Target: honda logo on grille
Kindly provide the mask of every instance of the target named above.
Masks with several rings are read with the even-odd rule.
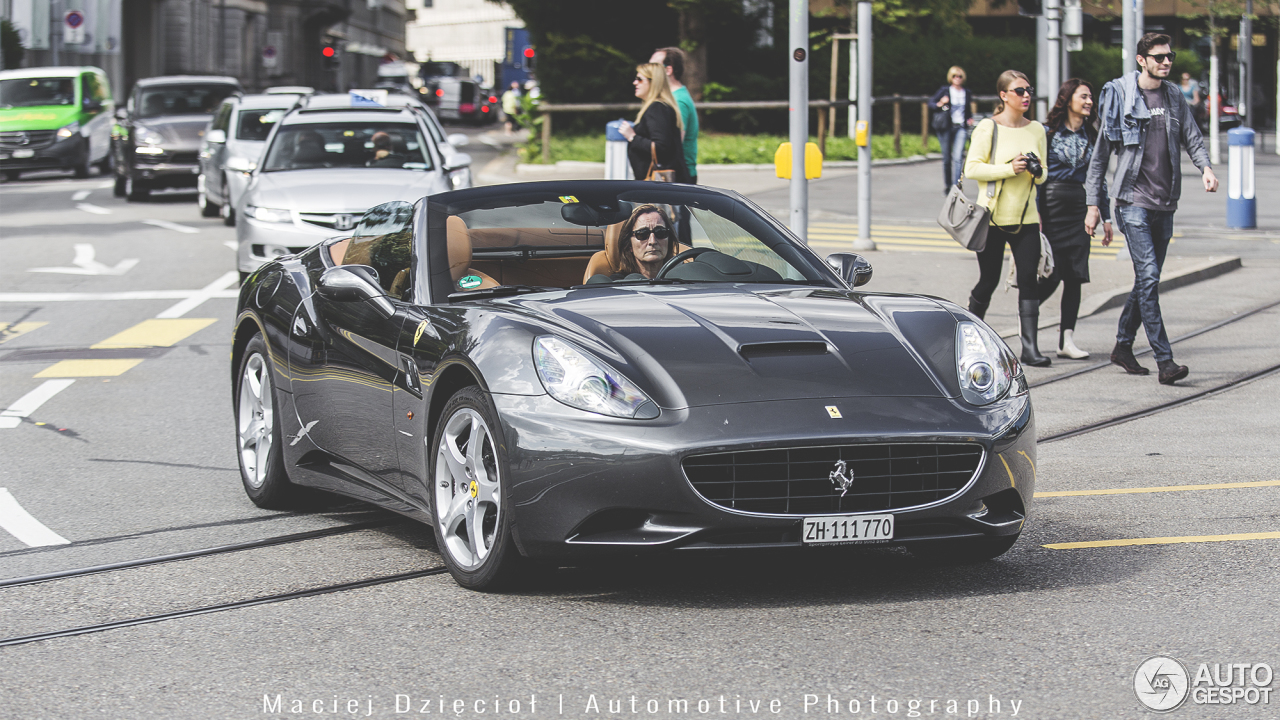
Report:
[[[334,216],[334,228],[338,230],[349,230],[355,227],[356,223],[356,216],[349,214],[338,214]]]

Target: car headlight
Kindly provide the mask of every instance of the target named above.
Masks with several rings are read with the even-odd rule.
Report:
[[[244,208],[244,214],[259,221],[277,223],[288,223],[293,221],[289,210],[259,207],[247,204]]]
[[[985,324],[969,321],[963,321],[958,324],[956,332],[956,359],[959,382],[964,399],[974,405],[984,405],[992,403],[1002,397],[1013,387],[1016,395],[1026,391],[1026,383],[1019,362],[1006,344]]]
[[[449,173],[449,179],[451,184],[451,188],[455,190],[469,188],[472,184],[471,171],[469,167],[465,167],[453,171]]]
[[[134,139],[136,144],[147,145],[159,145],[163,143],[163,138],[161,134],[154,130],[143,126],[135,126],[133,133]]]
[[[650,419],[658,417],[658,408],[643,392],[624,376],[592,358],[589,354],[556,337],[542,336],[534,341],[534,358],[539,377],[550,395],[564,404],[587,411],[620,418]]]
[[[75,121],[57,130],[56,136],[64,139],[69,138],[78,133],[80,126],[79,122]]]

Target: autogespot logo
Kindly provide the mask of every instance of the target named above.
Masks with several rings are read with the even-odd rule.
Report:
[[[1139,701],[1146,707],[1157,712],[1169,712],[1181,706],[1187,698],[1190,678],[1184,665],[1176,659],[1164,656],[1154,656],[1141,663],[1135,673],[1133,683],[1135,693]]]

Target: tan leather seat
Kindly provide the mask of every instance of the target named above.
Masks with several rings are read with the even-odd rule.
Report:
[[[621,248],[620,237],[625,221],[606,226],[604,233],[605,250],[595,253],[590,259],[583,278],[584,285],[592,277],[596,275],[612,275],[621,271]]]
[[[446,221],[449,263],[452,282],[457,290],[471,290],[495,287],[500,284],[489,276],[471,267],[472,255],[472,244],[467,226],[461,217],[450,215]],[[468,276],[477,277],[482,281],[479,285],[463,288],[458,285],[459,281]]]

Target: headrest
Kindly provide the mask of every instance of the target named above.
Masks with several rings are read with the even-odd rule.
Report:
[[[458,216],[450,215],[446,220],[449,265],[452,279],[455,283],[466,274],[470,267],[472,256],[472,244],[465,221]]]
[[[626,220],[606,226],[604,234],[605,251],[607,259],[611,267],[615,270],[621,268],[622,247],[621,238],[621,233]]]

